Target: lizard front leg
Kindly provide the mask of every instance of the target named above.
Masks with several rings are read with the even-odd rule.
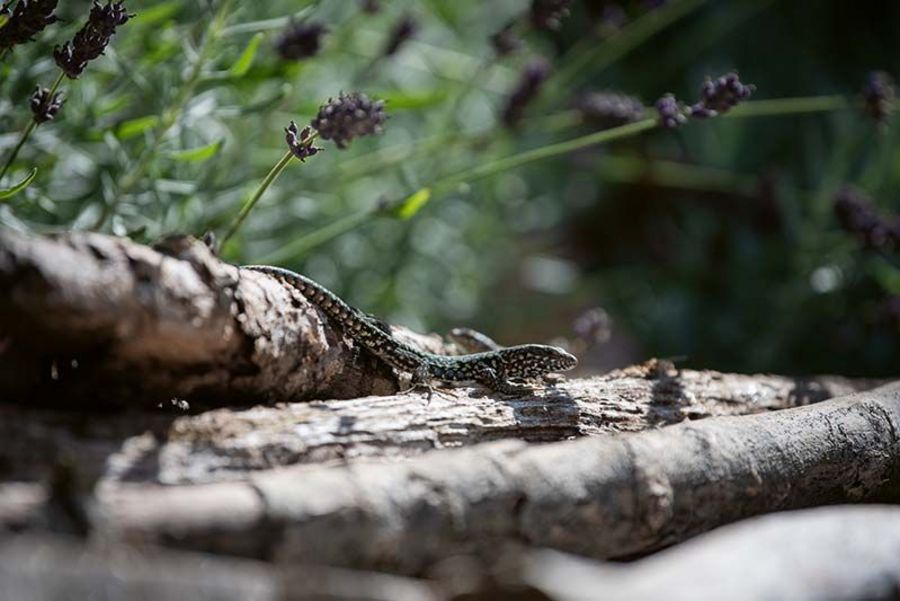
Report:
[[[410,381],[410,387],[405,391],[408,392],[424,389],[426,392],[426,398],[429,403],[435,388],[431,384],[431,376],[426,364],[420,364],[412,373]]]

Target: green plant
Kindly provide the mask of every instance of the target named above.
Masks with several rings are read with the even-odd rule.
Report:
[[[891,256],[867,250],[833,213],[834,198],[849,183],[867,191],[878,214],[889,220],[900,194],[898,135],[889,76],[863,77],[872,66],[900,72],[890,52],[897,7],[876,21],[861,7],[842,5],[838,22],[828,7],[780,6],[777,15],[767,0],[719,4],[698,0],[672,0],[652,9],[645,4],[566,2],[342,3],[274,1],[261,4],[172,0],[129,6],[136,14],[62,98],[53,47],[70,37],[74,46],[57,50],[64,70],[76,71],[75,38],[89,4],[40,2],[19,1],[6,10],[0,34],[0,99],[0,158],[9,168],[0,179],[0,225],[26,230],[95,229],[149,241],[171,231],[219,232],[226,260],[279,263],[306,273],[361,306],[413,327],[439,329],[463,322],[484,327],[507,343],[565,334],[573,317],[598,304],[607,308],[621,337],[641,343],[633,359],[650,354],[688,356],[688,364],[726,369],[884,374],[900,357],[893,312],[900,285]],[[340,137],[322,153],[312,144],[325,138],[313,122],[324,99],[357,90],[385,102],[384,134],[338,151]],[[620,99],[629,94],[625,112],[591,118],[582,99]],[[750,100],[733,82],[703,81],[736,66],[758,88]],[[11,14],[40,6],[42,18],[10,35]],[[869,31],[866,49],[845,53],[852,29]],[[672,130],[659,128],[658,112],[645,106],[671,92],[660,106]],[[285,168],[314,154],[300,169]]]

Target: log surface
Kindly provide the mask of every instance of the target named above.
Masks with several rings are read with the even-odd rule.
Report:
[[[153,249],[124,239],[86,233],[33,237],[2,229],[0,233],[0,375],[0,397],[20,403],[65,406],[77,402],[80,409],[149,408],[173,398],[224,406],[254,401],[352,397],[361,394],[384,394],[397,390],[392,373],[373,358],[352,348],[318,311],[299,294],[260,274],[242,271],[214,257],[206,246],[188,237],[174,237]]]
[[[362,459],[414,457],[428,452],[502,440],[545,442],[650,429],[717,416],[752,414],[810,404],[875,386],[875,382],[828,377],[802,379],[764,375],[752,376],[685,370],[660,374],[634,369],[604,376],[566,381],[553,388],[520,399],[496,399],[477,389],[458,389],[434,394],[430,400],[421,394],[412,394],[262,405],[243,409],[225,408],[190,414],[167,402],[157,409],[121,413],[37,408],[0,403],[0,468],[7,479],[36,482],[46,479],[60,456],[76,463],[87,476],[107,482],[182,484],[246,479],[258,471],[299,464],[340,463]]]
[[[724,599],[731,601],[759,601],[777,599],[796,601],[817,601],[896,600],[900,584],[900,508],[885,506],[852,507],[840,506],[777,514],[751,519],[726,527],[650,557],[627,565],[600,564],[550,552],[535,552],[527,555],[521,570],[521,580],[557,601],[589,601],[599,599],[626,599],[630,601],[686,601]]]
[[[225,553],[271,558],[290,564],[315,563],[416,573],[449,555],[495,548],[511,540],[600,558],[623,557],[659,549],[729,522],[762,513],[825,504],[897,497],[900,467],[900,385],[892,385],[810,406],[742,417],[716,417],[656,430],[537,445],[512,440],[432,453],[402,462],[360,461],[343,466],[313,465],[262,471],[242,482],[178,486],[119,484],[101,487],[98,503],[104,529],[124,538]],[[38,505],[20,504],[19,520],[31,520]]]
[[[767,601],[775,598],[796,601],[855,601],[859,599],[893,601],[900,586],[900,507],[878,505],[861,507],[838,506],[772,514],[729,525],[653,556],[626,564],[600,562],[549,550],[511,543],[492,557],[456,556],[436,565],[424,579],[314,565],[280,565],[102,541],[89,543],[56,536],[22,536],[0,540],[0,601],[69,601],[86,599],[179,601],[186,599],[285,601],[445,601],[465,599],[591,601],[598,599],[626,599],[630,601],[727,599],[731,601]]]

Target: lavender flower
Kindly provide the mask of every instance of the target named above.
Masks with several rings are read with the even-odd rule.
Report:
[[[660,125],[665,128],[672,129],[676,128],[688,121],[683,107],[677,100],[673,94],[666,94],[656,101],[655,106],[659,114]]]
[[[576,102],[575,107],[580,113],[583,120],[601,129],[614,127],[642,119],[645,109],[643,103],[636,98],[628,95],[610,92],[596,92],[582,95]]]
[[[16,45],[30,41],[46,27],[58,20],[53,13],[57,5],[57,0],[20,0],[10,13],[8,2],[0,10],[0,15],[8,15],[8,20],[0,29],[0,52],[11,49]]]
[[[33,116],[34,121],[39,124],[53,119],[61,108],[64,102],[64,94],[60,92],[55,93],[51,97],[49,89],[38,86],[32,95],[30,101],[30,106]]]
[[[328,29],[319,23],[293,23],[284,30],[276,42],[275,47],[282,59],[289,60],[299,60],[315,56],[320,51],[320,38]]]
[[[862,93],[864,105],[864,112],[881,125],[886,124],[892,113],[896,99],[893,79],[886,72],[874,71],[869,74],[867,82]]]
[[[512,128],[516,126],[522,118],[525,108],[533,101],[550,72],[550,64],[543,60],[535,60],[528,64],[523,70],[515,87],[507,99],[501,118],[506,127]]]
[[[890,252],[900,248],[900,224],[896,219],[888,220],[879,215],[868,197],[858,189],[849,186],[842,189],[835,198],[834,207],[835,214],[843,229],[852,234],[868,249],[886,252]]]
[[[72,41],[54,49],[54,56],[56,63],[69,78],[74,79],[80,76],[89,61],[99,57],[108,45],[117,27],[127,22],[133,15],[127,13],[121,0],[115,3],[108,0],[106,5],[102,5],[94,0],[87,23],[76,33]]]
[[[562,19],[569,15],[571,0],[532,0],[530,11],[530,18],[533,28],[540,30],[555,30],[559,29]]]
[[[386,57],[395,54],[403,44],[411,38],[417,33],[419,26],[415,19],[409,15],[404,15],[393,26],[382,54]]]
[[[741,82],[737,73],[732,72],[715,79],[711,79],[707,77],[701,89],[701,101],[691,107],[690,113],[692,117],[701,118],[710,118],[726,112],[750,96],[755,89],[754,85],[746,85]]]
[[[522,44],[522,40],[517,36],[514,30],[515,22],[510,22],[497,32],[490,36],[490,42],[497,56],[501,57],[506,56],[514,52],[520,48]]]
[[[285,136],[286,142],[292,154],[302,162],[308,157],[313,156],[324,149],[312,146],[312,140],[310,140],[311,129],[308,125],[298,132],[298,125],[292,120],[287,128],[285,128]]]
[[[607,312],[601,307],[595,307],[584,312],[575,319],[572,325],[574,331],[577,337],[584,345],[589,347],[607,342],[611,336],[612,320]]]
[[[383,101],[372,101],[364,94],[355,92],[348,94],[341,93],[336,99],[329,99],[328,103],[320,107],[317,116],[312,120],[310,125],[316,130],[323,139],[333,140],[340,149],[344,149],[352,139],[372,134],[380,134],[383,130],[383,125],[386,118]]]

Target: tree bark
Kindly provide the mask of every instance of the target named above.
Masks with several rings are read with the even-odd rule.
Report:
[[[508,439],[542,442],[641,430],[715,416],[749,414],[808,404],[873,386],[873,382],[827,377],[801,379],[776,376],[750,376],[686,370],[657,375],[634,369],[606,376],[566,381],[553,389],[520,399],[498,399],[471,388],[435,393],[430,401],[421,394],[291,403],[240,409],[217,409],[192,415],[167,402],[156,410],[101,414],[95,411],[47,409],[0,404],[0,470],[6,479],[35,482],[47,479],[60,459],[76,464],[83,477],[109,482],[183,484],[242,479],[257,471],[298,464],[351,461],[356,459],[414,457],[430,451]]]
[[[900,383],[810,406],[742,417],[718,417],[645,432],[538,445],[509,441],[429,454],[403,462],[358,462],[343,466],[303,466],[259,472],[245,481],[190,486],[110,485],[100,488],[97,504],[103,530],[125,538],[225,553],[277,559],[292,564],[312,562],[415,573],[451,554],[491,549],[511,540],[602,558],[632,556],[668,546],[723,524],[765,512],[842,502],[896,497],[900,459]],[[37,498],[29,505],[20,498],[15,510],[0,510],[20,527],[27,527],[43,510]]]
[[[555,551],[510,544],[491,557],[454,556],[431,568],[425,579],[312,565],[281,565],[106,542],[87,544],[61,537],[25,536],[0,541],[0,601],[69,601],[85,599],[174,601],[184,599],[283,601],[415,601],[551,599],[555,601],[592,601],[596,599],[625,599],[629,601],[719,599],[734,601],[760,601],[780,599],[819,601],[896,600],[900,582],[900,507],[876,506],[861,507],[840,506],[781,513],[747,520],[722,528],[655,555],[627,564],[597,562]]]
[[[280,581],[271,567],[255,562],[175,552],[164,549],[146,549],[118,544],[85,545],[77,539],[41,536],[22,536],[0,539],[0,601],[86,601],[91,600],[118,601],[152,600],[157,601],[277,601],[286,598]]]
[[[224,405],[254,401],[352,397],[361,394],[383,394],[397,390],[391,372],[367,354],[354,352],[323,316],[302,297],[272,279],[219,261],[205,245],[188,237],[173,237],[152,249],[124,239],[86,233],[33,237],[6,230],[0,232],[0,379],[0,397],[19,403],[65,406],[77,401],[80,408],[148,408],[173,398]]]
[[[793,601],[816,601],[897,600],[900,584],[900,508],[884,506],[856,507],[841,506],[782,513],[748,520],[726,527],[650,557],[627,565],[599,564],[549,551],[528,553],[520,566],[518,587],[528,585],[557,601],[586,601],[600,599],[626,599],[630,601],[725,599],[732,601],[760,601],[774,599],[789,599]]]

